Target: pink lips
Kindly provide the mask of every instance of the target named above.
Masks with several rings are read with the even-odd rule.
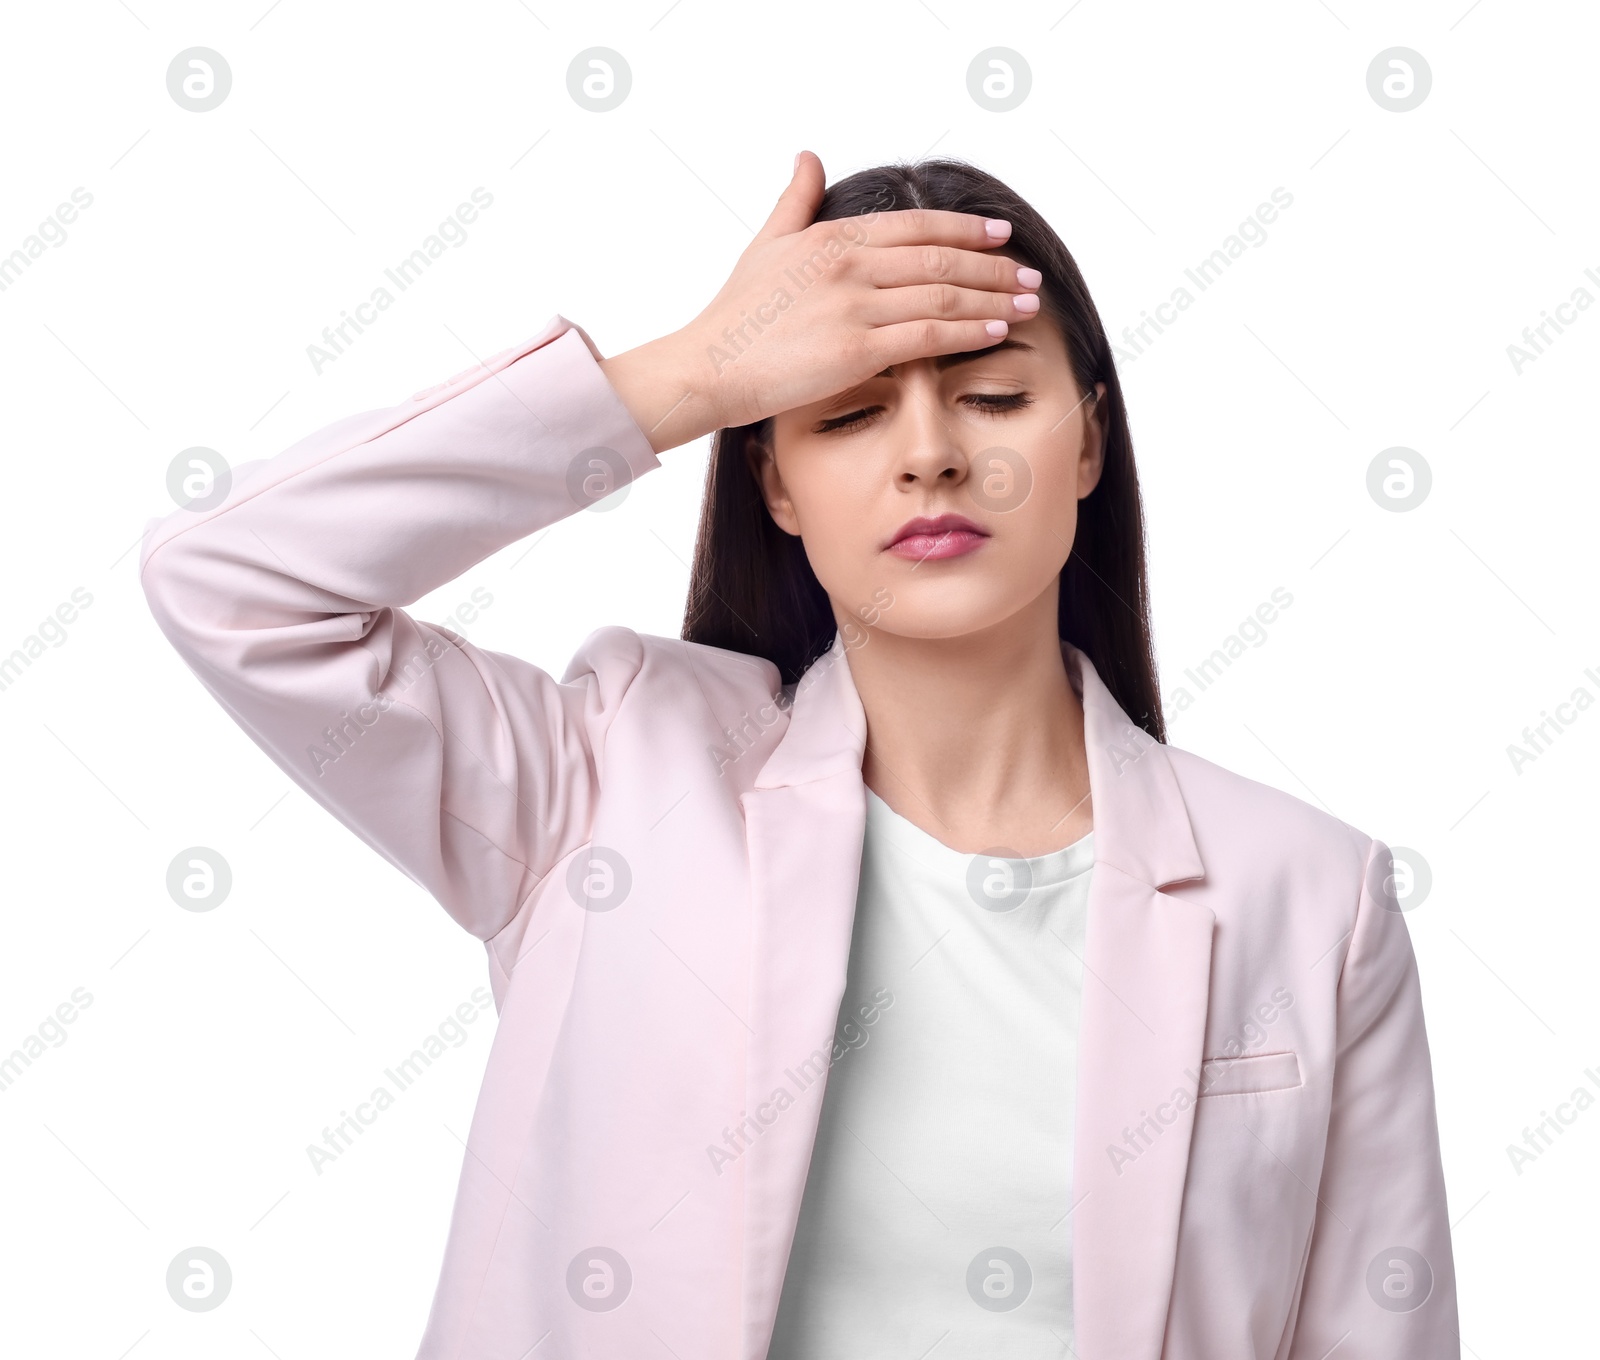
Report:
[[[966,554],[976,549],[989,535],[972,521],[958,514],[946,514],[931,519],[923,517],[914,518],[901,527],[884,550],[912,561],[952,558]]]

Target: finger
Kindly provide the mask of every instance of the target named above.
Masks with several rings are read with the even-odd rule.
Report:
[[[1007,257],[942,245],[924,244],[870,249],[863,253],[861,267],[864,277],[876,286],[885,288],[936,282],[967,288],[1028,292],[1037,290],[1043,281],[1039,270],[1018,264]]]
[[[884,326],[924,319],[945,320],[1003,320],[1009,322],[1029,319],[1038,314],[1040,303],[1037,293],[990,292],[986,290],[963,288],[944,283],[925,283],[896,288],[876,289],[867,294],[862,304],[862,315],[871,325]]]
[[[1001,320],[940,320],[924,318],[870,329],[862,336],[863,342],[884,367],[910,362],[916,359],[938,355],[969,352],[989,348],[1005,338],[1007,323]]]
[[[1002,246],[1011,235],[1011,224],[1001,219],[987,219],[980,215],[932,209],[909,209],[872,213],[853,220],[861,222],[867,232],[864,244],[879,247],[888,247],[928,243],[980,251]]]
[[[780,195],[775,206],[754,239],[764,239],[798,232],[811,225],[821,201],[825,186],[823,169],[819,158],[807,151],[801,151],[796,159],[790,183]]]

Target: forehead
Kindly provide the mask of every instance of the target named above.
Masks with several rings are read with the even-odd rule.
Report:
[[[997,355],[1006,351],[1014,351],[1020,353],[1035,353],[1034,347],[1026,342],[1008,336],[997,343],[977,350],[934,356],[930,356],[935,371],[943,372],[962,364]],[[875,378],[890,378],[895,376],[893,365],[874,375]]]
[[[941,377],[955,379],[972,370],[993,372],[999,366],[1016,369],[1027,366],[1033,370],[1029,381],[1046,384],[1057,378],[1075,391],[1077,386],[1066,343],[1056,322],[1045,312],[1011,325],[1007,338],[979,350],[950,355],[924,357],[886,368],[876,375],[812,403],[784,411],[770,418],[763,438],[771,438],[780,430],[796,430],[816,412],[851,398],[868,384],[885,378],[904,378],[923,367],[930,367]]]
[[[993,344],[976,350],[929,357],[886,368],[874,376],[878,378],[892,378],[913,365],[929,364],[936,373],[958,372],[967,366],[984,361],[1000,361],[1009,365],[1020,362],[1041,362],[1065,365],[1068,358],[1065,344],[1055,324],[1047,316],[1042,315],[1011,324],[1008,336]]]

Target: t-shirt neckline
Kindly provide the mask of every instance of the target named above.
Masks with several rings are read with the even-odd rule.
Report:
[[[867,798],[867,824],[872,833],[917,859],[959,877],[965,876],[976,854],[954,849],[898,813],[869,787],[864,786]],[[1015,864],[1027,865],[1026,880],[1036,887],[1062,883],[1089,870],[1094,862],[1093,830],[1077,840],[1057,850],[1038,856],[1000,856]]]

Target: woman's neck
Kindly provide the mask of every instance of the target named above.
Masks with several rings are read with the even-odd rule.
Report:
[[[993,628],[956,638],[907,638],[872,627],[846,654],[869,728],[862,769],[865,784],[895,811],[955,850],[972,853],[1002,848],[1025,858],[1048,853],[1080,839],[1093,827],[1080,701],[1068,678],[1057,631],[1057,603],[1054,589]],[[845,637],[860,639],[863,627],[854,620]]]

